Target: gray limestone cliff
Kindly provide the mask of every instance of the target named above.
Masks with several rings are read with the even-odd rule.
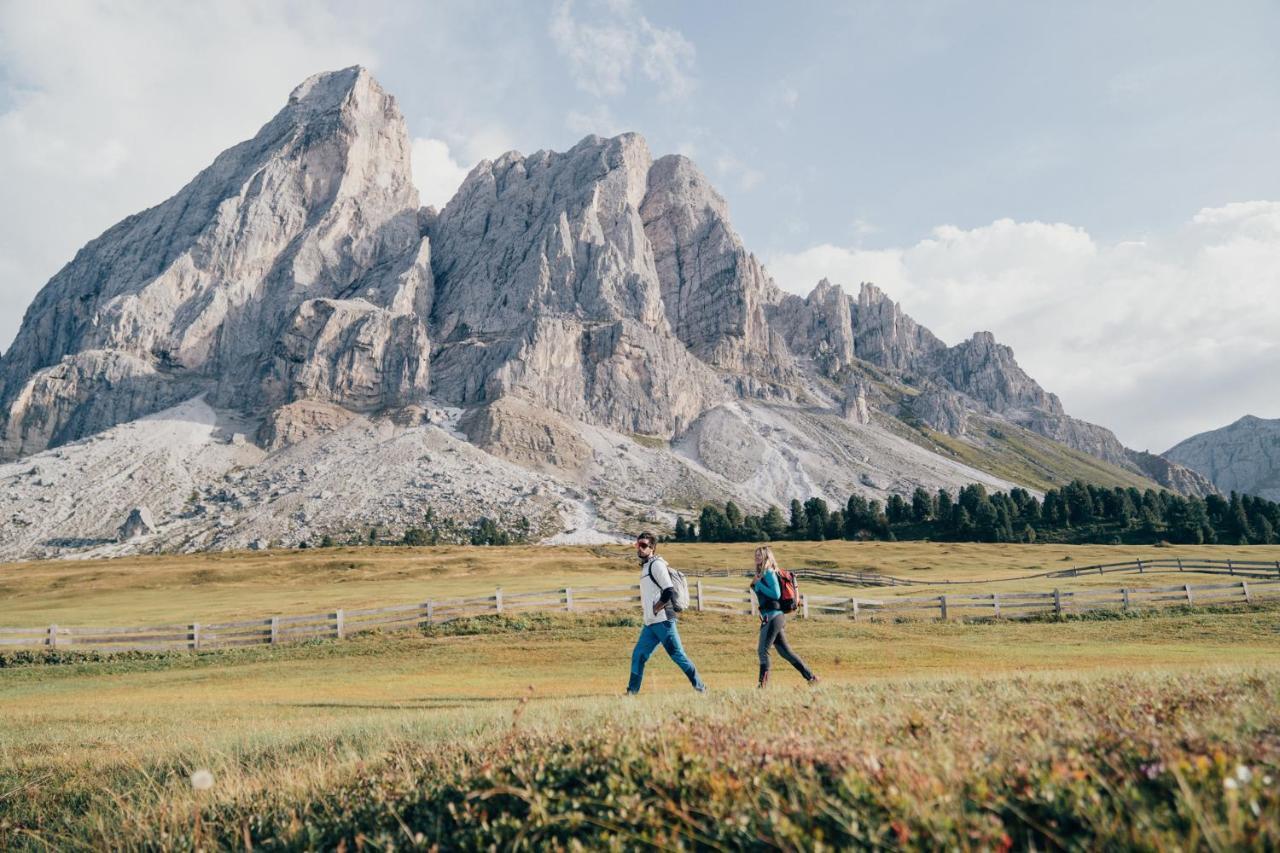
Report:
[[[0,459],[20,455],[170,406],[198,386],[219,403],[264,408],[316,395],[367,407],[371,377],[355,375],[370,363],[342,364],[320,340],[301,341],[308,333],[330,339],[349,333],[337,326],[350,319],[362,328],[349,334],[379,349],[396,349],[423,332],[419,326],[390,318],[414,315],[429,306],[431,281],[425,244],[418,227],[418,196],[411,179],[408,133],[394,101],[363,68],[351,68],[310,78],[293,92],[286,107],[252,139],[228,149],[171,199],[120,222],[82,249],[35,297],[13,345],[0,362]],[[408,397],[426,389],[424,371],[392,363],[400,384],[390,396]],[[330,321],[321,328],[311,320],[325,312]]]
[[[1227,426],[1195,435],[1177,444],[1162,455],[1205,476],[1223,493],[1234,491],[1280,501],[1280,419],[1264,419],[1248,415]]]
[[[1161,486],[1184,495],[1198,497],[1204,497],[1220,492],[1219,488],[1205,476],[1190,468],[1172,461],[1165,456],[1142,451],[1127,450],[1129,459],[1143,474]]]
[[[988,332],[949,347],[873,284],[863,282],[855,295],[824,279],[805,297],[782,292],[733,229],[725,200],[687,157],[653,156],[640,136],[587,137],[566,152],[511,153],[478,163],[443,210],[421,209],[411,177],[409,136],[395,102],[362,67],[309,77],[256,136],[227,150],[172,198],[122,221],[85,246],[35,297],[12,348],[0,360],[0,462],[59,446],[200,396],[210,406],[237,412],[269,452],[385,419],[399,426],[420,424],[424,406],[457,409],[459,434],[495,457],[588,480],[603,456],[584,436],[607,430],[681,447],[713,469],[767,485],[788,482],[803,470],[780,425],[749,406],[782,404],[832,443],[813,457],[814,470],[873,462],[842,447],[887,426],[914,435],[888,417],[894,412],[963,439],[971,413],[1012,422],[1175,488],[1201,489],[1194,477],[1126,450],[1109,430],[1071,418]],[[734,446],[772,460],[755,474],[727,458]],[[933,478],[937,471],[900,447],[892,452]],[[913,480],[884,469],[874,480],[906,486]]]

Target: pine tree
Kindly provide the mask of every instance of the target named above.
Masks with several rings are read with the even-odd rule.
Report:
[[[827,520],[824,534],[826,539],[837,539],[841,538],[843,534],[844,522],[843,513],[839,510],[835,510],[830,513]]]
[[[852,540],[857,539],[871,532],[871,524],[868,503],[864,497],[857,495],[851,495],[847,502],[844,515],[844,538]]]
[[[699,521],[699,540],[705,542],[727,542],[726,533],[727,524],[723,514],[718,508],[712,505],[703,506]]]
[[[743,514],[738,506],[731,500],[725,504],[725,519],[727,528],[726,533],[730,538],[724,541],[742,541]]]
[[[829,510],[826,502],[820,498],[814,497],[807,500],[803,506],[806,526],[806,537],[814,542],[824,540]]]
[[[944,488],[938,491],[936,498],[936,518],[941,521],[949,522],[952,514],[953,500],[951,494]]]
[[[765,514],[760,525],[770,541],[774,541],[782,539],[786,532],[786,524],[781,511],[777,506],[771,506]]]
[[[789,537],[794,540],[802,539],[806,529],[806,524],[805,517],[802,505],[799,500],[793,499],[790,503],[790,521],[788,531]]]
[[[913,520],[918,523],[922,523],[927,521],[933,517],[934,511],[933,499],[929,493],[922,487],[917,487],[914,491],[912,497],[912,503],[911,507]]]
[[[688,526],[682,515],[677,517],[674,532],[674,537],[677,542],[683,542],[688,540]]]
[[[890,524],[898,524],[909,520],[910,512],[906,503],[902,496],[897,494],[893,494],[888,498],[886,509],[886,514]]]

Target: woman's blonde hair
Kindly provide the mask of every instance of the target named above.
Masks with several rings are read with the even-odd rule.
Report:
[[[756,568],[757,572],[762,574],[769,570],[778,571],[779,567],[776,558],[770,546],[762,545],[756,548],[755,552]]]

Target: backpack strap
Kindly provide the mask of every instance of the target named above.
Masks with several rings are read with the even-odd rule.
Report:
[[[653,576],[652,567],[653,562],[660,558],[655,554],[648,559],[645,564],[646,574],[653,584],[658,587],[660,592],[665,591],[666,588],[661,587]]]

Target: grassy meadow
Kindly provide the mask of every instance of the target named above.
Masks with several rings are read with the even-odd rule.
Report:
[[[823,683],[811,688],[780,660],[768,691],[754,690],[756,624],[748,617],[687,613],[680,630],[712,693],[698,697],[661,651],[652,659],[641,697],[622,697],[639,614],[525,614],[293,646],[134,655],[0,668],[0,849],[399,849],[507,847],[955,847],[964,849],[1129,846],[1200,849],[1280,846],[1280,606],[1271,604],[1052,621],[966,623],[794,620],[787,633]],[[387,548],[145,558],[97,563],[26,563],[0,567],[5,623],[108,624],[387,603],[492,590],[631,582],[635,572],[627,548]],[[779,544],[783,562],[938,579],[999,579],[1064,566],[1173,554],[1272,560],[1280,548],[1160,548],[835,542]],[[751,554],[743,545],[671,545],[663,552],[686,569],[743,566]],[[213,777],[209,790],[193,790],[190,774],[206,768]],[[1163,576],[1106,576],[1114,587]]]
[[[636,582],[637,571],[631,547],[619,546],[526,546],[348,547],[286,551],[147,556],[104,561],[55,561],[0,564],[0,626],[161,624],[375,606],[490,593],[499,585],[508,593],[592,585],[624,585]],[[906,542],[779,542],[773,546],[783,566],[878,572],[918,581],[988,581],[1002,585],[968,584],[952,591],[1075,589],[1213,582],[1218,577],[1186,573],[1175,580],[1166,574],[1114,574],[1068,579],[1015,580],[1018,576],[1081,565],[1174,557],[1278,561],[1280,546],[1176,546],[1042,545]],[[749,544],[667,543],[660,550],[678,569],[750,569],[753,549]],[[920,595],[945,591],[943,583],[922,587],[865,588],[856,593],[861,597]],[[850,595],[849,588],[806,583],[806,591]],[[715,583],[743,587],[746,580],[722,579]]]

